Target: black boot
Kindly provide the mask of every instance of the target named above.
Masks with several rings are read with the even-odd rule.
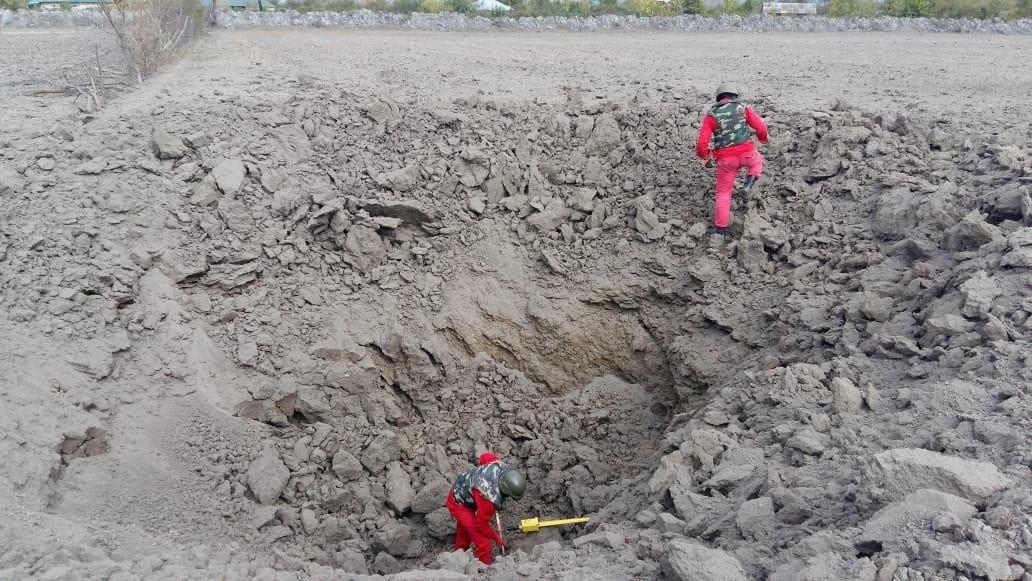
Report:
[[[748,204],[751,189],[758,179],[757,176],[749,175],[746,178],[742,187],[739,192],[740,196],[740,206],[744,209]]]

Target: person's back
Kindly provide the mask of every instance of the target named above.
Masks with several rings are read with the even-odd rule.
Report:
[[[738,91],[722,83],[717,90],[716,101],[700,127],[696,150],[696,155],[708,165],[711,154],[716,161],[717,169],[715,199],[713,217],[713,235],[726,236],[730,220],[730,208],[734,182],[741,168],[746,168],[745,195],[760,177],[763,170],[763,157],[756,148],[752,138],[753,131],[761,143],[766,143],[768,139],[767,128],[761,118],[739,100]]]
[[[716,127],[712,139],[712,148],[719,151],[737,145],[751,141],[752,133],[747,121],[747,113],[749,109],[736,98],[732,98],[718,103],[712,107],[709,114],[716,120]]]
[[[453,484],[456,501],[472,508],[476,507],[472,492],[476,490],[498,508],[503,503],[500,488],[500,474],[511,468],[500,460],[496,460],[479,466],[460,475]]]

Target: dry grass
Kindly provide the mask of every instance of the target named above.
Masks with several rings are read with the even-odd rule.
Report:
[[[138,82],[172,60],[180,49],[203,34],[205,27],[204,12],[199,0],[118,0],[103,7],[108,28],[114,35],[125,56],[131,77]]]

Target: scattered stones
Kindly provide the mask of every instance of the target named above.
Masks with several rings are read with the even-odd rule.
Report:
[[[964,304],[962,310],[964,316],[974,319],[985,319],[988,315],[994,300],[1003,293],[995,281],[988,276],[986,272],[980,270],[959,286],[964,298]]]
[[[189,147],[196,149],[203,147],[211,143],[209,136],[203,132],[198,132],[187,136],[184,140]]]
[[[874,455],[865,472],[872,484],[882,487],[889,494],[897,498],[925,487],[955,495],[969,500],[976,501],[1010,486],[1012,481],[1000,473],[996,467],[989,463],[969,460],[921,449],[892,449]]]
[[[543,233],[554,231],[569,217],[571,212],[569,208],[566,208],[562,200],[556,199],[552,199],[548,206],[538,213],[534,214],[527,218],[526,222],[531,228]]]
[[[271,400],[265,399],[261,400],[240,402],[234,410],[234,416],[257,421],[280,427],[285,427],[289,425],[289,418],[277,404]]]
[[[213,167],[211,175],[220,191],[224,194],[230,196],[234,196],[240,192],[246,173],[246,169],[242,161],[238,160],[222,160]]]
[[[929,556],[941,562],[945,566],[969,575],[989,579],[1004,579],[1013,578],[1007,555],[1001,547],[993,545],[966,543],[962,545],[938,545],[934,547],[934,554]]]
[[[456,160],[452,168],[453,173],[458,177],[460,183],[469,188],[477,187],[484,183],[490,173],[490,160],[484,153],[477,149],[473,148],[468,148],[461,153]]]
[[[947,248],[963,251],[976,249],[1000,236],[997,228],[984,221],[985,215],[973,210],[961,220],[949,233],[947,240]]]
[[[946,313],[941,316],[926,320],[925,325],[927,329],[933,333],[942,334],[948,336],[962,334],[974,330],[975,324],[966,320],[960,316],[950,313]]]
[[[619,125],[615,117],[610,113],[604,113],[595,120],[594,126],[590,137],[587,143],[586,150],[589,155],[607,155],[621,143],[621,134]]]
[[[819,455],[823,454],[829,444],[829,438],[825,435],[817,432],[809,426],[798,431],[787,441],[786,445],[799,451],[809,455]]]
[[[917,226],[918,222],[917,211],[918,201],[915,195],[906,187],[897,187],[884,194],[881,198],[874,213],[872,226],[875,233],[889,240],[897,240],[909,236]]]
[[[367,273],[379,265],[387,257],[387,252],[381,239],[375,230],[362,226],[354,226],[348,233],[344,248],[349,252],[345,259],[357,270],[362,273]]]
[[[776,535],[775,514],[772,498],[766,497],[761,497],[744,502],[738,510],[735,519],[736,525],[744,538],[768,542]]]
[[[251,214],[243,203],[239,201],[231,199],[223,198],[218,201],[218,211],[228,227],[235,232],[242,233],[247,233],[252,229],[254,222],[253,218]]]
[[[237,359],[241,365],[252,367],[257,366],[259,355],[258,345],[253,341],[245,341],[238,343]]]
[[[444,552],[438,555],[436,561],[436,565],[441,569],[454,572],[460,574],[464,574],[471,562],[472,556],[471,552],[467,551],[451,551],[449,552]]]
[[[382,472],[390,462],[394,461],[399,457],[401,450],[399,439],[395,433],[390,431],[381,431],[366,447],[361,456],[361,463],[371,474],[378,474]]]
[[[209,206],[217,202],[220,196],[214,178],[209,176],[197,184],[194,188],[190,198],[190,202],[195,205],[204,207]]]
[[[374,536],[374,546],[394,556],[404,556],[409,547],[411,536],[411,528],[408,526],[397,521],[389,520],[383,526]]]
[[[880,297],[874,293],[866,292],[862,294],[860,310],[868,319],[880,322],[885,322],[892,318],[894,301],[889,297]]]
[[[109,449],[107,432],[101,428],[91,427],[86,430],[84,434],[70,435],[66,435],[60,449],[62,460],[67,463],[70,459],[90,457],[105,454]]]
[[[749,238],[740,240],[738,247],[737,261],[745,272],[756,274],[765,271],[767,264],[767,256],[765,251],[763,242],[754,238]]]
[[[920,489],[881,509],[864,524],[861,542],[869,542],[874,541],[882,544],[884,550],[890,552],[903,549],[914,537],[931,532],[933,521],[943,515],[948,515],[962,527],[976,512],[975,507],[960,497],[934,490]]]
[[[188,253],[182,250],[167,250],[160,257],[156,264],[159,269],[174,283],[180,283],[205,273],[208,269],[208,264],[205,257]]]
[[[426,514],[425,520],[427,524],[429,534],[433,537],[439,539],[443,539],[449,535],[454,534],[455,530],[455,522],[447,508],[443,507]]]
[[[0,194],[19,193],[24,186],[24,179],[15,170],[6,167],[0,166]]]
[[[103,349],[96,346],[87,345],[66,355],[65,359],[72,367],[84,373],[90,377],[98,380],[106,378],[110,376],[114,370],[114,359],[109,349]]]
[[[188,150],[182,139],[171,134],[160,128],[156,128],[152,134],[152,145],[156,155],[160,159],[178,159],[183,157],[187,154]]]
[[[666,563],[672,575],[682,581],[743,581],[747,579],[745,572],[738,560],[731,555],[721,550],[708,548],[700,544],[684,539],[674,539],[669,543],[669,547],[666,553]]]
[[[439,478],[433,480],[420,489],[413,497],[411,501],[411,510],[416,513],[428,514],[443,507],[448,493],[451,488],[451,483],[445,479]]]
[[[350,482],[356,480],[362,476],[362,464],[351,453],[346,450],[338,450],[332,459],[332,469],[335,475],[343,482]]]
[[[377,177],[377,182],[386,187],[388,187],[394,191],[400,193],[408,192],[414,189],[420,181],[421,177],[421,172],[418,166],[412,165],[394,171],[383,174]]]
[[[291,474],[277,452],[271,448],[265,448],[257,458],[251,463],[246,472],[247,485],[260,504],[271,504],[279,498]]]
[[[97,158],[81,164],[72,172],[79,175],[99,175],[105,172],[109,165],[107,160],[103,158]]]
[[[833,395],[833,404],[836,411],[841,414],[854,414],[860,411],[863,401],[863,397],[859,389],[847,378],[838,377],[832,380],[831,384]]]
[[[400,462],[391,462],[388,466],[386,487],[387,493],[387,503],[390,508],[400,515],[405,513],[410,509],[415,493],[412,487],[409,475],[402,467]]]

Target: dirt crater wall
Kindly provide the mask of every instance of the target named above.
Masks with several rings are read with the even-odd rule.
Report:
[[[736,207],[734,241],[711,250],[705,237],[712,176],[667,151],[688,151],[705,96],[645,86],[634,100],[615,102],[573,90],[563,104],[501,102],[475,92],[440,109],[344,89],[303,74],[281,81],[273,94],[229,95],[210,110],[173,99],[159,107],[104,113],[86,125],[63,119],[47,134],[16,137],[13,162],[0,171],[5,217],[24,226],[3,232],[4,335],[30,346],[43,335],[64,348],[49,364],[11,347],[32,371],[6,384],[20,406],[35,398],[58,410],[25,429],[6,416],[5,476],[23,496],[54,486],[61,517],[130,526],[139,514],[112,506],[110,481],[91,477],[108,465],[130,473],[142,455],[176,478],[176,486],[158,490],[148,477],[119,483],[166,511],[148,517],[146,532],[190,548],[129,565],[177,579],[195,564],[240,576],[339,576],[421,566],[475,572],[475,564],[429,558],[446,541],[450,520],[439,508],[447,482],[489,446],[530,473],[535,495],[510,513],[592,511],[596,524],[565,544],[544,543],[502,563],[493,574],[613,571],[616,577],[692,576],[691,563],[707,563],[730,575],[778,578],[952,575],[1005,576],[1019,572],[1028,516],[1026,406],[1028,305],[1028,126],[1002,127],[977,142],[912,117],[867,113],[845,105],[797,115],[757,101],[776,137],[765,150],[771,169],[752,205]],[[65,443],[111,427],[105,454],[68,457],[61,480],[47,480]],[[4,562],[25,571],[84,561],[66,551],[25,564],[14,534]],[[63,539],[89,558],[97,552],[76,540]],[[163,534],[163,523],[191,524]]]

